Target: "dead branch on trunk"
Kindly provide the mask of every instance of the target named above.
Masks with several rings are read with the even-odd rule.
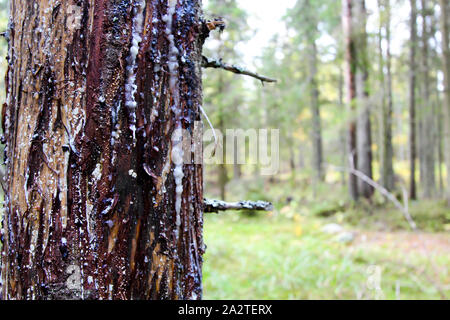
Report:
[[[225,202],[226,201],[204,199],[204,213],[217,213],[221,211],[226,211],[233,210],[240,211],[244,210],[257,211],[272,211],[273,207],[272,203],[267,202],[263,201],[255,201],[257,202],[249,201],[243,201],[231,203]]]
[[[277,82],[277,80],[275,79],[269,78],[258,74],[247,70],[241,67],[235,65],[231,65],[223,62],[221,59],[217,60],[208,58],[204,56],[203,57],[202,62],[202,66],[203,68],[207,68],[224,69],[224,70],[232,72],[236,74],[249,76],[257,79],[264,83],[264,82],[273,83]]]
[[[211,31],[213,31],[219,28],[219,32],[222,33],[226,27],[226,23],[221,19],[223,18],[216,18],[213,20],[202,21],[201,27],[201,31],[200,36],[202,45],[209,36]]]
[[[207,27],[209,31],[213,31],[214,30],[219,29],[220,32],[223,32],[226,27],[226,25],[225,21],[222,20],[222,18],[216,18],[212,21],[209,21],[211,20],[205,22]]]

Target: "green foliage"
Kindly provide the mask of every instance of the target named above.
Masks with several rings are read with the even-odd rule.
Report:
[[[327,0],[297,0],[297,1],[294,7],[288,11],[284,19],[289,27],[290,28],[294,29],[297,34],[294,41],[298,42],[316,40],[319,38],[321,33],[330,34],[340,27],[340,16],[341,4],[339,1]]]

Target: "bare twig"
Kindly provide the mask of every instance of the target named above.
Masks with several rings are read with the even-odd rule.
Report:
[[[0,166],[0,185],[3,190],[3,192],[7,192],[5,184],[5,170],[3,166],[4,165]]]
[[[253,201],[244,201],[229,203],[223,201],[217,200],[212,200],[204,199],[204,212],[209,213],[217,213],[220,211],[236,210],[238,211],[242,210],[265,211],[272,211],[273,207],[272,203],[261,201],[251,202]]]
[[[235,65],[232,65],[225,63],[220,59],[221,60],[216,60],[208,58],[204,56],[203,55],[202,66],[204,68],[211,68],[224,69],[224,70],[232,72],[236,74],[249,76],[257,79],[264,83],[264,82],[273,83],[278,81],[275,79],[269,78],[247,70]]]
[[[215,129],[210,120],[207,114],[201,105],[200,104],[200,109],[203,115],[206,119],[213,133],[214,138],[215,142],[213,153],[210,155],[213,157],[215,156],[218,146],[219,143],[217,135]]]

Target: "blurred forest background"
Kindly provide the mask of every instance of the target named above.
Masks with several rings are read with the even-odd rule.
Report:
[[[204,73],[204,108],[217,130],[261,128],[280,129],[280,171],[276,176],[261,177],[258,165],[208,165],[205,174],[207,197],[229,200],[266,200],[274,203],[275,209],[272,213],[228,213],[207,216],[205,222],[206,252],[204,270],[205,299],[448,299],[450,295],[450,211],[447,201],[450,191],[445,160],[450,152],[449,140],[445,140],[446,109],[450,107],[445,101],[445,63],[443,28],[449,24],[450,7],[447,0],[309,0],[249,1],[255,4],[250,11],[247,0],[203,0],[206,18],[222,17],[228,24],[224,32],[215,34],[206,43],[205,56],[241,66],[279,80],[274,84],[262,84],[256,80],[209,68]],[[269,38],[259,26],[266,22],[258,20],[258,13],[279,6],[287,8],[279,18],[278,28]],[[0,0],[0,30],[6,30],[8,17],[7,0]],[[6,71],[6,41],[2,39],[0,49],[1,75]],[[253,39],[266,39],[266,43],[256,54]],[[4,85],[1,81],[0,98],[5,99]],[[354,5],[351,12],[344,10],[346,4]],[[447,6],[447,22],[443,13],[443,7]]]

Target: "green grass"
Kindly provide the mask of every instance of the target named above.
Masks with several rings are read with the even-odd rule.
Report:
[[[205,239],[207,246],[204,267],[204,298],[209,299],[373,299],[377,298],[394,299],[435,299],[450,298],[450,254],[448,237],[450,213],[443,201],[423,201],[410,203],[410,212],[423,234],[413,234],[401,213],[377,193],[371,202],[362,201],[357,204],[350,204],[347,190],[339,184],[324,184],[314,187],[302,174],[294,178],[280,175],[274,184],[255,179],[229,186],[229,200],[266,200],[274,202],[274,214],[259,214],[253,217],[243,214],[230,212],[206,217],[205,226]],[[337,223],[360,235],[353,243],[347,245],[337,242],[332,235],[325,235],[321,230],[322,226],[329,223]],[[380,285],[382,295],[370,286],[373,276],[373,265],[381,272]],[[380,240],[365,243],[362,239],[363,235],[375,234]],[[423,239],[427,240],[427,249],[420,248]]]
[[[335,209],[334,213],[329,220],[334,220],[339,219],[351,225],[362,227],[367,229],[387,231],[406,230],[410,229],[409,225],[402,213],[390,203],[369,203],[362,200],[358,205],[348,206],[345,208],[339,208],[334,204]],[[418,226],[420,230],[428,232],[441,232],[450,231],[450,211],[446,206],[445,201],[429,200],[413,201],[409,205],[409,210],[412,217]]]
[[[443,299],[442,293],[449,297],[450,274],[449,276],[450,256],[444,253],[433,256],[431,264],[428,257],[417,252],[402,252],[396,247],[387,246],[359,247],[355,245],[344,245],[333,240],[333,236],[325,235],[319,230],[324,220],[289,213],[285,208],[283,216],[273,217],[261,216],[250,218],[234,213],[227,213],[220,216],[207,216],[205,224],[205,240],[208,248],[205,256],[204,273],[204,299],[377,299],[376,291],[367,286],[371,275],[370,266],[377,265],[381,271],[381,287],[384,299]],[[395,289],[399,287],[400,295]]]

